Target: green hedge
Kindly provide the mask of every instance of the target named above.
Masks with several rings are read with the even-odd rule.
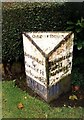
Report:
[[[72,12],[69,8],[67,11],[67,6],[66,8],[65,4],[60,3],[3,3],[2,6],[3,21],[2,28],[2,43],[3,41],[2,48],[2,61],[5,62],[17,61],[23,59],[23,47],[22,36],[22,32],[27,31],[25,32],[32,31],[52,31],[65,30],[66,26],[67,20],[69,20],[72,13],[70,12]]]
[[[39,3],[33,2],[35,3],[18,2],[12,3],[14,2],[9,3],[9,2],[7,3],[2,3],[2,13],[3,17],[2,32],[2,61],[5,63],[9,63],[15,61],[23,60],[23,47],[22,36],[22,32],[35,31],[61,31],[66,30],[67,25],[67,21],[73,21],[73,22],[80,18],[80,17],[84,15],[84,9],[83,11],[84,5],[81,3],[44,3]]]

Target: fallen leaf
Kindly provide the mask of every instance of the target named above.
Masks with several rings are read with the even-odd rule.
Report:
[[[73,97],[74,96],[69,96],[69,100],[74,100]]]
[[[68,99],[73,100],[78,100],[78,99],[76,95],[72,95],[68,97],[70,98]]]
[[[24,107],[25,106],[21,103],[19,103],[17,107],[19,108],[17,109],[23,109]]]
[[[79,100],[78,99],[76,95],[73,95],[73,97],[75,100]]]

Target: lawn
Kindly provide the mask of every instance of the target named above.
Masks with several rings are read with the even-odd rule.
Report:
[[[0,120],[2,117],[2,85],[0,80]]]
[[[2,100],[3,98],[2,105],[2,114],[3,118],[83,118],[84,116],[83,117],[84,112],[84,108],[82,107],[69,107],[71,106],[65,107],[66,106],[60,107],[51,107],[49,103],[48,105],[45,101],[41,100],[40,101],[37,97],[33,96],[32,96],[27,92],[22,90],[15,85],[15,81],[3,81],[2,84]],[[20,109],[17,107],[19,103],[22,103],[23,107],[24,108]]]

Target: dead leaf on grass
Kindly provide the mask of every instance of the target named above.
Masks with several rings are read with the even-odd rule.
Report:
[[[78,100],[77,96],[75,95],[70,95],[69,98],[69,100]]]
[[[24,107],[25,106],[21,103],[20,103],[17,105],[18,109],[23,109]]]

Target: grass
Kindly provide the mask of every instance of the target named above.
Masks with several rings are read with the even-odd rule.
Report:
[[[2,118],[2,83],[1,85],[2,82],[0,80],[0,118]]]
[[[2,99],[3,97],[2,106],[2,114],[3,118],[79,118],[84,117],[83,115],[84,113],[84,108],[80,107],[75,108],[69,107],[52,107],[48,104],[45,102],[40,100],[35,97],[30,96],[26,91],[22,91],[21,89],[16,86],[15,85],[15,81],[3,81],[2,84]],[[22,109],[18,109],[17,107],[18,103],[20,103],[21,102],[24,106],[24,108]]]

